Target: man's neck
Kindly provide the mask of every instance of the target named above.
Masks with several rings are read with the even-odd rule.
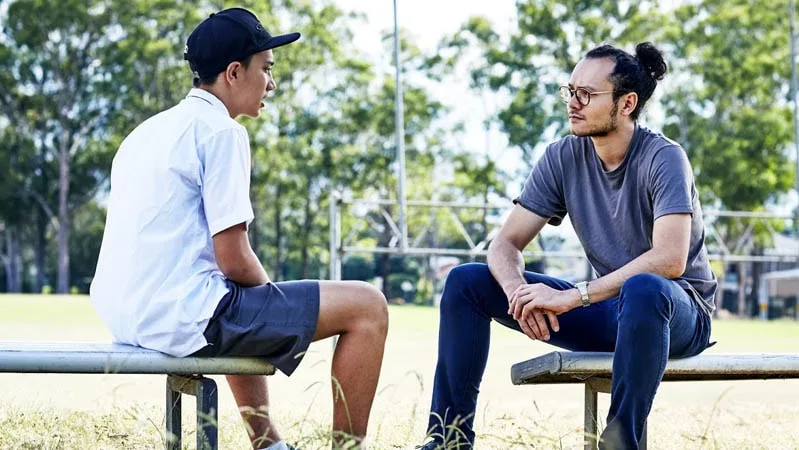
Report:
[[[631,121],[623,121],[623,123],[618,125],[617,129],[605,136],[597,137],[591,137],[598,156],[602,162],[605,170],[610,171],[614,170],[620,166],[624,160],[635,132],[636,126],[635,122]]]

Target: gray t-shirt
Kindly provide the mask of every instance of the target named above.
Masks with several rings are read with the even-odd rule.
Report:
[[[643,127],[637,126],[623,163],[612,171],[606,171],[596,153],[591,138],[568,136],[550,144],[527,178],[522,193],[514,202],[549,220],[550,224],[559,225],[567,213],[590,263],[600,277],[618,269],[652,248],[653,221],[663,215],[678,213],[692,214],[689,252],[685,273],[675,280],[693,295],[704,311],[711,313],[715,308],[714,297],[717,286],[716,278],[710,268],[704,242],[704,228],[701,209],[690,164],[683,149],[676,143]]]

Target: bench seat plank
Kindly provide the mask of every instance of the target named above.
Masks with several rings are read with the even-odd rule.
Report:
[[[799,354],[703,354],[695,357],[668,360],[663,381],[737,380],[758,379],[799,378]],[[613,353],[556,351],[515,364],[511,367],[511,377],[513,384],[536,384],[581,383],[590,377],[611,378]]]
[[[76,373],[115,374],[147,374],[210,375],[227,374],[250,375],[272,375],[275,371],[274,367],[263,359],[238,357],[191,357],[177,358],[155,351],[128,345],[99,342],[24,342],[2,341],[0,345],[0,373]]]

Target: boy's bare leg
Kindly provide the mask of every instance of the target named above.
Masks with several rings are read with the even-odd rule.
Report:
[[[320,281],[320,307],[317,328],[312,340],[317,341],[328,337],[339,336],[332,362],[334,408],[333,429],[335,446],[337,437],[348,434],[360,439],[366,436],[369,415],[377,386],[388,325],[388,315],[386,301],[382,293],[370,284],[357,281]],[[265,376],[228,376],[227,380],[244,418],[253,432],[251,438],[254,449],[262,448],[280,440],[279,434],[267,415],[268,409],[268,394]]]
[[[350,435],[362,440],[366,435],[369,416],[377,386],[388,327],[388,313],[385,298],[381,292],[368,283],[349,281],[340,282],[322,281],[320,285],[320,314],[314,341],[337,335],[339,337],[333,357],[332,366],[334,409],[333,426],[334,446],[343,435]]]
[[[230,375],[226,377],[241,415],[248,427],[249,436],[254,449],[261,449],[281,440],[275,427],[270,421],[269,400],[267,386],[267,377],[262,375]]]

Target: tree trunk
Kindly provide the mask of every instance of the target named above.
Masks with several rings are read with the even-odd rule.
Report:
[[[764,271],[764,267],[765,263],[761,262],[752,262],[751,270],[752,282],[751,292],[755,295],[755,299],[757,300],[756,294],[759,292],[761,281],[761,276]],[[763,249],[759,245],[754,248],[753,255],[759,256],[763,254]],[[758,308],[757,310],[759,315],[759,302],[755,300],[755,304],[756,304]]]
[[[64,294],[69,293],[69,286],[70,282],[69,277],[69,246],[70,216],[68,205],[70,178],[70,164],[71,160],[69,140],[66,136],[66,131],[60,141],[61,148],[59,152],[59,209],[58,216],[59,228],[57,234],[57,251],[58,255],[57,276],[57,293]]]
[[[717,280],[717,289],[714,297],[716,308],[714,312],[714,317],[717,317],[723,306],[723,301],[725,282],[725,275],[727,266],[726,262],[722,259],[722,272]]]
[[[304,218],[303,231],[301,239],[301,268],[300,266],[301,279],[308,279],[308,259],[309,254],[308,249],[309,245],[309,241],[312,225],[312,214],[311,207],[312,199],[310,193],[306,198],[304,212]]]
[[[428,255],[425,259],[425,276],[430,282],[431,289],[429,297],[424,299],[424,304],[428,305],[433,306],[435,302],[436,290],[436,281],[435,283],[436,272],[435,268],[433,264],[433,255]]]
[[[48,226],[52,223],[53,219],[51,211],[46,204],[46,194],[51,183],[48,170],[41,170],[40,184],[39,189],[41,193],[40,202],[36,209],[37,227],[35,249],[35,260],[36,280],[35,293],[42,293],[45,284],[51,284],[52,280],[46,281],[46,262],[48,245],[47,234]],[[48,151],[46,145],[40,145],[37,165],[38,164],[43,168],[46,164]]]
[[[47,239],[46,235],[49,219],[46,213],[41,208],[37,208],[37,225],[35,251],[35,266],[36,274],[34,290],[35,293],[41,293],[45,284],[45,266],[47,243]]]
[[[273,201],[275,212],[274,210],[275,232],[275,268],[274,272],[275,276],[275,281],[279,281],[283,279],[282,268],[283,264],[282,259],[283,259],[282,250],[282,223],[280,202],[282,193],[282,185],[278,182],[276,186],[276,192]]]
[[[10,226],[5,231],[5,240],[6,254],[3,259],[5,268],[7,293],[20,293],[22,290],[22,277],[21,256],[18,231],[15,226]]]
[[[378,273],[382,280],[382,291],[384,295],[387,299],[391,300],[389,296],[389,282],[388,278],[390,273],[389,254],[380,254],[377,256],[378,260]]]
[[[747,274],[746,266],[744,262],[740,262],[737,264],[738,272],[738,317],[744,318],[748,316],[746,309],[746,296]]]

